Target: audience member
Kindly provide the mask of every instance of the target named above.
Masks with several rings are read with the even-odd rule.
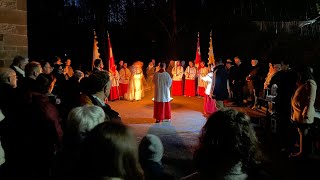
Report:
[[[197,172],[182,179],[193,179],[204,180],[208,179],[223,180],[234,180],[257,179],[262,179],[256,176],[257,171],[254,168],[257,162],[258,148],[258,140],[254,130],[250,123],[250,117],[244,113],[231,109],[224,109],[216,112],[211,115],[202,129],[199,140],[199,144],[194,156],[194,160],[196,161]]]
[[[53,179],[61,180],[64,179],[70,179],[77,171],[76,166],[78,162],[80,150],[83,141],[87,136],[92,129],[97,125],[107,120],[109,121],[109,117],[105,115],[104,111],[101,107],[93,105],[84,105],[86,106],[81,106],[73,108],[69,113],[65,124],[63,140],[63,147],[61,152],[57,153],[53,167]]]
[[[136,140],[132,132],[129,128],[122,124],[109,122],[105,122],[98,125],[91,131],[87,137],[84,142],[84,147],[80,155],[81,163],[79,163],[80,168],[78,172],[79,179],[118,179],[143,180],[143,171],[139,163],[138,154],[138,149],[137,145]]]
[[[173,177],[168,174],[164,172],[164,168],[163,168],[161,159],[162,159],[164,151],[164,148],[160,138],[155,135],[151,134],[146,134],[142,139],[139,145],[139,160],[142,167],[144,171],[144,174],[145,180],[160,180],[164,179],[169,180],[174,179]]]
[[[314,105],[315,101],[317,88],[317,84],[314,79],[311,67],[306,66],[302,66],[297,69],[297,85],[298,87],[293,95],[291,104],[292,106],[292,112],[291,117],[292,121],[296,124],[299,135],[299,145],[300,149],[299,152],[291,154],[294,156],[306,155],[311,152],[311,141],[310,137],[309,132],[310,127],[314,121],[315,113],[315,109]]]
[[[108,97],[110,92],[111,84],[109,76],[106,72],[100,71],[95,71],[90,75],[88,79],[83,79],[85,83],[81,84],[87,86],[88,87],[82,87],[82,89],[88,89],[83,93],[81,94],[80,99],[80,105],[85,105],[87,104],[92,105],[96,105],[103,108],[105,113],[109,116],[111,121],[117,122],[121,122],[121,119],[118,112],[114,111],[109,105],[105,103],[106,98]]]

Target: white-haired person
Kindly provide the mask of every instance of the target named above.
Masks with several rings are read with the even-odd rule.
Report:
[[[7,115],[7,119],[13,112],[12,109],[14,109],[15,105],[13,99],[11,98],[15,98],[14,91],[15,93],[14,88],[18,87],[17,86],[17,79],[15,71],[9,68],[0,68],[0,119],[0,138],[2,137],[3,139],[3,135],[5,135],[6,130],[5,121],[10,121],[5,119]],[[5,155],[0,142],[0,167],[5,161]]]
[[[81,145],[84,139],[93,128],[97,125],[105,121],[109,121],[109,117],[105,114],[103,109],[101,107],[94,105],[83,105],[85,106],[74,107],[69,113],[65,125],[63,141],[63,147],[62,151],[57,154],[56,160],[54,165],[53,172],[54,179],[63,179],[72,176],[76,170],[74,167],[78,163],[79,151]]]

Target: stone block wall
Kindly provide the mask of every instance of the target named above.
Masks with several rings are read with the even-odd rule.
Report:
[[[15,55],[20,55],[26,57],[28,56],[28,48],[27,25],[27,0],[0,0],[0,67],[6,66],[7,67],[10,65]]]

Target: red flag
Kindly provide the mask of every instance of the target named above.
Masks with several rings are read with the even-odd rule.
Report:
[[[196,54],[195,65],[198,67],[201,61],[201,57],[200,46],[199,31],[198,33],[197,46]]]
[[[108,45],[109,49],[108,53],[109,57],[109,70],[114,72],[116,70],[115,67],[114,57],[113,55],[111,43],[108,31],[107,33],[108,37]]]
[[[92,70],[94,67],[94,62],[95,60],[100,58],[100,53],[99,55],[98,49],[99,49],[97,44],[98,44],[97,38],[95,30],[94,31],[94,36],[93,47],[93,51],[92,66]]]

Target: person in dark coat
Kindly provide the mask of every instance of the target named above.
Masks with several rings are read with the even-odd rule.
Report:
[[[212,98],[216,100],[216,105],[218,109],[220,109],[224,107],[223,101],[227,99],[228,99],[228,87],[227,89],[228,74],[222,62],[222,59],[218,58],[215,62],[215,66],[214,70],[213,79],[211,90],[211,94]]]
[[[237,55],[234,59],[235,63],[234,69],[234,73],[233,80],[234,90],[235,104],[239,106],[242,106],[243,104],[244,93],[243,92],[244,84],[245,86],[246,70],[245,65],[243,64],[238,56]]]
[[[248,76],[246,78],[252,101],[253,101],[252,109],[256,109],[260,108],[258,102],[259,93],[262,88],[262,84],[263,78],[262,71],[259,64],[257,59],[252,59],[251,62],[252,67],[250,72]]]

